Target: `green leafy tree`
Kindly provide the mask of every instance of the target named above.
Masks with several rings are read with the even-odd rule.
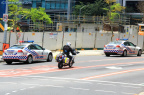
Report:
[[[16,43],[18,43],[18,40],[19,38],[17,34],[16,28],[19,27],[18,24],[18,23],[20,20],[25,18],[26,19],[30,19],[34,22],[32,23],[37,23],[37,21],[45,21],[47,25],[48,24],[52,23],[52,21],[49,15],[46,14],[45,9],[40,7],[41,8],[36,9],[38,8],[34,8],[28,9],[22,7],[22,4],[18,3],[20,1],[18,0],[9,0],[9,2],[11,2],[8,6],[8,10],[9,8],[8,12],[11,19],[12,17],[12,22],[13,22],[11,27],[13,27],[14,31],[16,34]]]
[[[107,12],[106,11],[102,9],[107,6],[107,3],[103,1],[105,0],[95,0],[95,2],[93,3],[89,3],[85,4],[81,2],[80,3],[80,4],[75,6],[74,9],[73,15],[74,14],[75,15],[79,15],[81,7],[82,8],[83,6],[82,12],[81,10],[81,15],[93,16],[102,15]]]
[[[124,11],[123,10],[126,8],[122,6],[118,3],[116,3],[116,0],[105,0],[105,1],[109,6],[105,8],[102,8],[107,11],[107,21],[110,23],[108,23],[111,27],[112,34],[111,39],[112,42],[113,34],[113,26],[115,25],[115,21],[118,21],[118,18],[120,18],[120,13]],[[103,19],[103,21],[104,21],[104,20]],[[105,25],[105,22],[104,23]]]

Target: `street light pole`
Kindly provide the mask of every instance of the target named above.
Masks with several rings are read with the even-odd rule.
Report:
[[[5,21],[4,28],[4,36],[3,43],[6,43],[7,37],[7,21]],[[8,0],[6,0],[6,7],[5,14],[8,14]]]

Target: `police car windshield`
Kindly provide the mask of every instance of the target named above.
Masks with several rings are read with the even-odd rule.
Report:
[[[114,41],[109,43],[110,44],[114,44],[118,45],[122,43],[122,41]]]
[[[9,48],[10,49],[22,49],[27,45],[14,45]]]

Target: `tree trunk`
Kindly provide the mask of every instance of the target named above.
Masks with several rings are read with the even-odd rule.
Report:
[[[111,38],[111,42],[113,39],[113,26],[111,26],[112,35]]]

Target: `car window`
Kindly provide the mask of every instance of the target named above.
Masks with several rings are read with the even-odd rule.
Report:
[[[124,42],[125,47],[126,46],[130,46],[129,42]]]
[[[109,43],[110,44],[114,44],[118,45],[122,43],[121,41],[114,41]]]
[[[130,46],[134,46],[135,48],[135,45],[133,43],[129,42]]]
[[[34,45],[30,45],[29,47],[28,45],[28,49],[36,49],[37,51],[37,49]]]
[[[42,50],[44,49],[40,46],[36,44],[34,45],[38,50]]]
[[[9,48],[10,49],[22,49],[27,45],[14,45]]]

